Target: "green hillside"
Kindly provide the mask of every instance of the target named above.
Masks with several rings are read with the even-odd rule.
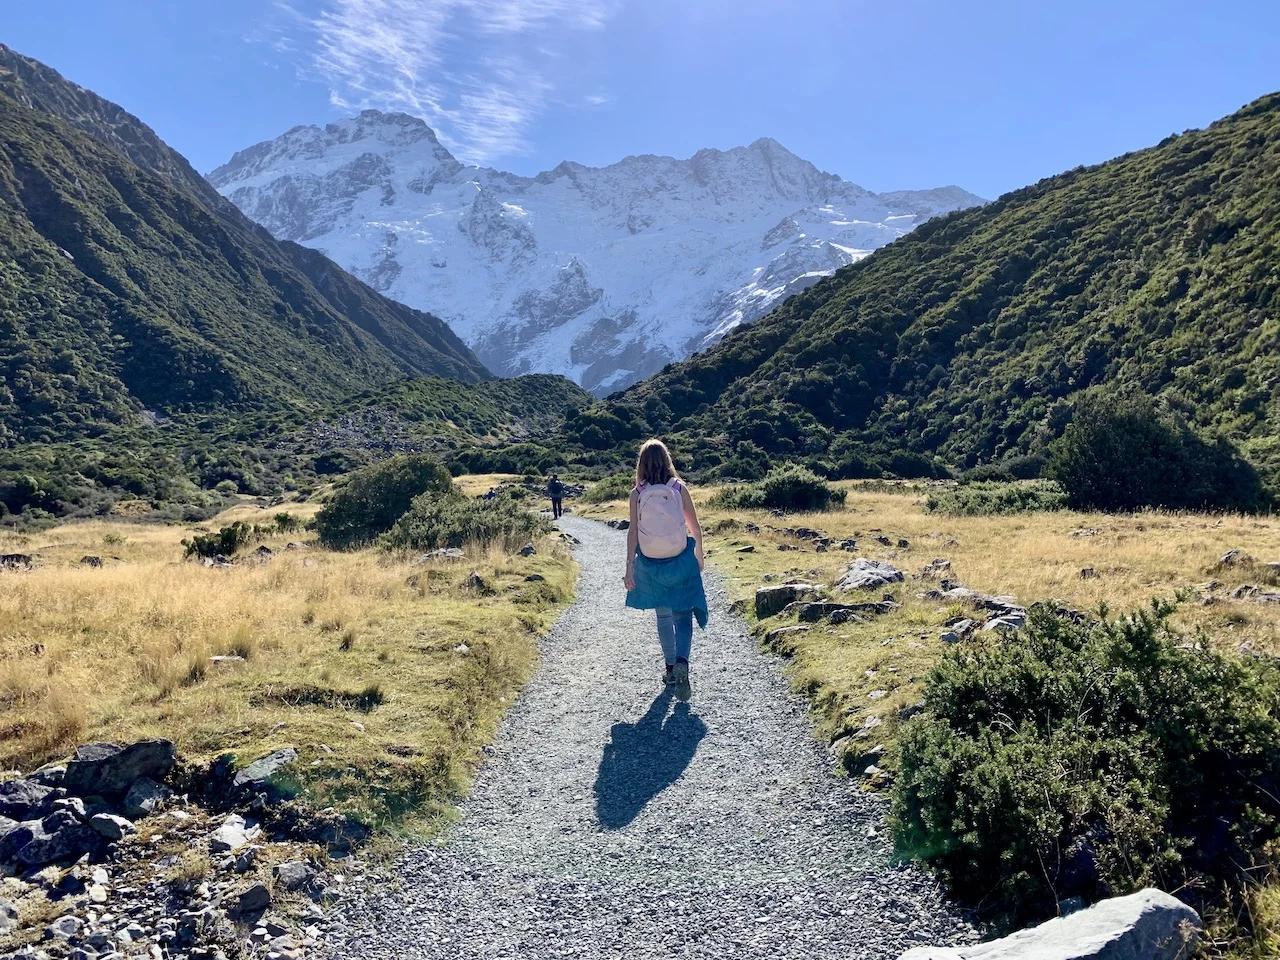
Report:
[[[604,451],[643,432],[670,433],[701,470],[765,454],[824,462],[837,473],[927,473],[937,461],[957,469],[1039,452],[1068,422],[1073,399],[1094,391],[1149,395],[1203,432],[1230,437],[1275,480],[1280,471],[1280,97],[1271,95],[1208,128],[1168,138],[1156,147],[1044,180],[986,205],[935,220],[791,299],[769,316],[570,421],[570,433],[586,447]]]
[[[55,517],[89,517],[124,508],[129,516],[151,519],[198,519],[224,507],[230,494],[303,495],[342,472],[403,452],[428,452],[460,470],[471,464],[483,468],[494,458],[510,470],[540,469],[564,465],[561,452],[543,445],[570,411],[591,404],[592,396],[562,376],[533,375],[510,379],[464,383],[437,377],[409,379],[303,410],[277,410],[245,413],[181,414],[172,420],[119,426],[97,437],[0,448],[0,523],[27,527],[48,523]]]
[[[314,409],[334,398],[406,377],[437,376],[474,381],[490,375],[442,321],[382,297],[316,252],[276,241],[228,205],[146,127],[113,105],[63,80],[51,71],[0,46],[0,445],[95,435],[116,425],[139,423],[144,409],[167,414],[196,411]]]

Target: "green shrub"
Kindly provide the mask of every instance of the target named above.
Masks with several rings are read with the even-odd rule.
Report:
[[[804,467],[792,464],[771,469],[764,479],[757,483],[729,486],[713,497],[712,506],[735,509],[775,509],[792,512],[826,510],[834,503],[841,504],[845,501],[845,491],[833,488],[821,477]]]
[[[930,494],[926,502],[927,511],[959,516],[973,516],[1059,510],[1067,505],[1067,496],[1058,484],[1052,481],[1032,481],[1018,483],[982,481],[962,484],[953,488]]]
[[[444,494],[453,491],[452,477],[436,459],[423,455],[399,456],[359,470],[352,474],[345,485],[334,494],[315,517],[316,530],[322,544],[333,549],[348,549],[369,543],[390,529],[409,508],[415,498],[425,493]]]
[[[1256,471],[1226,439],[1210,443],[1176,420],[1159,414],[1148,400],[1117,401],[1099,398],[1080,403],[1062,436],[1051,445],[1046,474],[1065,489],[1071,506],[1078,509],[1129,510],[1143,508],[1255,510],[1266,506],[1268,499]]]
[[[592,485],[581,497],[582,501],[588,503],[605,503],[629,498],[631,491],[634,487],[635,479],[633,473],[616,473],[601,480]]]
[[[292,533],[301,530],[305,525],[305,521],[301,518],[295,515],[284,512],[279,512],[274,515],[274,520],[277,530],[282,533]]]
[[[901,742],[901,771],[894,790],[893,825],[900,851],[933,864],[951,890],[1017,923],[1055,912],[1057,900],[1077,894],[1091,900],[1153,884],[1169,890],[1198,888],[1213,892],[1244,883],[1264,844],[1276,838],[1280,803],[1276,668],[1229,658],[1179,638],[1167,622],[1172,607],[1153,602],[1152,610],[1095,623],[1040,605],[1031,610],[1026,629],[1008,639],[989,635],[950,648],[926,679],[924,713],[906,725]]]
[[[259,533],[258,529],[243,521],[237,521],[226,527],[221,528],[217,533],[200,534],[180,542],[185,548],[185,557],[198,556],[202,557],[231,556],[255,539]]]
[[[425,551],[445,547],[460,547],[468,543],[486,545],[498,541],[508,547],[516,547],[553,529],[548,521],[522,507],[518,499],[505,492],[491,499],[471,499],[456,493],[427,493],[416,498],[409,509],[379,541],[384,548]]]

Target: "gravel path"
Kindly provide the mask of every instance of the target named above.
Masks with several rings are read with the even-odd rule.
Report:
[[[332,956],[356,958],[598,958],[713,957],[723,958],[894,957],[911,945],[969,939],[972,934],[946,905],[935,884],[915,869],[891,864],[883,827],[886,804],[833,775],[829,758],[811,736],[805,708],[738,619],[729,615],[722,582],[709,572],[710,629],[694,633],[692,702],[684,706],[663,691],[653,615],[623,608],[624,535],[592,521],[565,516],[560,527],[581,540],[578,596],[543,645],[540,671],[503,723],[492,760],[482,770],[446,842],[412,846],[395,868],[395,882],[377,881],[351,891],[330,937]]]

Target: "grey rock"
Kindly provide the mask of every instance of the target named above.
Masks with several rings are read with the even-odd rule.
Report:
[[[78,797],[65,797],[54,801],[54,810],[64,810],[70,812],[80,820],[86,819],[86,807],[83,799]]]
[[[52,764],[40,768],[28,776],[27,780],[43,786],[54,787],[61,786],[66,770],[65,765],[57,764]]]
[[[125,747],[107,743],[94,743],[79,748],[66,770],[62,786],[70,793],[82,796],[102,795],[107,796],[122,794],[140,777],[147,777],[158,781],[164,779],[176,764],[176,749],[171,741],[158,739],[138,742]]]
[[[519,556],[526,557],[535,555],[537,551],[532,543],[527,544],[519,550]]]
[[[260,912],[270,905],[273,900],[269,889],[264,883],[256,883],[236,896],[235,901],[235,911],[237,915],[242,917]]]
[[[1251,564],[1254,560],[1248,553],[1240,549],[1233,549],[1228,551],[1222,556],[1218,562],[1218,566],[1230,566]]]
[[[19,913],[15,905],[4,898],[0,898],[0,936],[7,935],[17,928],[20,921]]]
[[[100,556],[87,555],[82,557],[79,561],[81,565],[93,568],[99,568],[103,567],[103,561]]]
[[[173,790],[155,781],[149,777],[143,776],[134,781],[127,792],[123,802],[123,812],[127,818],[136,819],[155,812],[159,806],[173,797]]]
[[[816,588],[810,584],[781,584],[758,588],[755,595],[755,611],[758,620],[764,620],[779,613],[792,603],[817,596]]]
[[[917,947],[902,954],[901,960],[1186,960],[1191,957],[1203,926],[1196,912],[1167,893],[1154,889],[1147,889],[1131,895],[1103,901],[1091,907],[991,942],[962,947]]]
[[[19,779],[0,782],[0,816],[19,821],[43,818],[53,811],[55,801],[61,796],[55,788],[41,784],[30,779]]]
[[[276,865],[273,869],[273,874],[275,881],[288,891],[298,890],[310,882],[317,873],[310,865],[303,861],[291,861]]]
[[[18,822],[6,819],[0,821],[0,864],[16,864],[18,851],[34,838],[38,832],[42,832],[40,821],[34,820]]]
[[[66,941],[78,936],[84,925],[82,920],[72,915],[66,915],[54,921],[46,927],[45,934],[46,939],[56,939]]]
[[[874,589],[905,580],[904,574],[890,563],[865,558],[858,558],[849,565],[845,572],[836,582],[835,587],[845,591]]]
[[[210,851],[215,852],[234,852],[247,844],[260,833],[259,828],[247,824],[244,818],[237,814],[229,814],[224,821],[213,833],[210,838]]]
[[[297,750],[291,747],[286,747],[256,760],[243,769],[237,772],[233,780],[233,789],[254,792],[265,792],[274,798],[294,795],[297,791],[296,783],[284,775],[283,771],[297,759]]]
[[[107,813],[100,813],[90,817],[89,826],[108,841],[117,841],[137,832],[135,824],[125,817]]]
[[[68,811],[59,811],[45,818],[32,832],[31,838],[17,852],[16,861],[28,867],[39,867],[60,861],[76,859],[99,846],[100,840],[98,834]]]

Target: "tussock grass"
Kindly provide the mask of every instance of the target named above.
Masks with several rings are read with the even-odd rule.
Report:
[[[467,561],[416,564],[411,557],[372,550],[338,554],[315,547],[285,551],[285,541],[301,539],[295,531],[267,541],[275,556],[219,569],[180,559],[188,529],[93,522],[66,525],[28,536],[0,535],[0,552],[35,553],[40,565],[32,572],[0,572],[0,769],[29,769],[89,739],[173,738],[184,754],[200,757],[234,751],[244,762],[288,744],[299,749],[299,777],[317,803],[333,803],[371,823],[420,825],[438,816],[465,786],[483,743],[536,664],[536,639],[571,596],[576,569],[569,554],[549,538],[528,558],[491,550],[469,552]],[[198,528],[211,530],[237,519],[262,519],[264,511],[242,505]],[[474,569],[491,588],[483,597],[463,591],[463,582]],[[86,553],[104,557],[100,570],[78,563]],[[535,571],[547,579],[528,585],[524,578]],[[304,506],[290,510],[305,518],[314,508]]]

